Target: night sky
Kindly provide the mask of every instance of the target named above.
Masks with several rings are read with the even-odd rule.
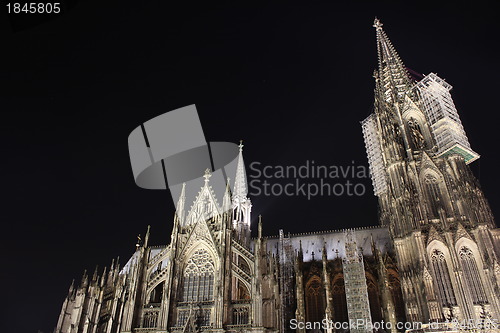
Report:
[[[367,165],[360,123],[372,110],[374,81],[371,74],[377,65],[375,32],[372,23],[376,15],[407,66],[417,73],[435,72],[454,86],[452,93],[473,149],[483,156],[472,164],[496,216],[500,216],[500,180],[496,176],[498,145],[498,41],[500,22],[492,3],[466,1],[444,4],[425,2],[409,6],[396,1],[343,3],[314,1],[241,4],[191,3],[182,8],[167,1],[137,2],[118,6],[83,2],[66,3],[62,15],[37,18],[6,16],[4,4],[1,13],[0,120],[2,192],[0,215],[2,226],[0,282],[2,286],[0,332],[52,332],[72,278],[80,279],[83,271],[103,267],[119,256],[123,266],[135,249],[136,236],[151,225],[151,245],[168,244],[174,210],[169,192],[145,190],[135,185],[130,166],[127,143],[128,134],[141,123],[170,110],[196,103],[207,141],[244,141],[244,157],[247,164],[257,161],[264,165],[302,166],[308,159],[318,165]],[[265,235],[276,235],[279,229],[291,233],[377,225],[377,202],[368,179],[355,180],[367,186],[365,196],[279,197],[253,196],[253,221],[262,213]]]

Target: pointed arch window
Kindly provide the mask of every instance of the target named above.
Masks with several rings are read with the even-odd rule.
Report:
[[[246,286],[240,281],[238,281],[237,286],[237,299],[240,300],[248,300],[250,299],[250,295]]]
[[[366,274],[367,284],[368,297],[369,299],[370,311],[373,321],[378,322],[382,321],[381,304],[380,306],[379,291],[375,277],[371,274],[367,272]]]
[[[441,301],[442,306],[447,307],[457,305],[456,300],[453,289],[445,256],[443,252],[439,250],[435,249],[431,255],[431,263],[434,274],[434,280],[437,286],[438,293]]]
[[[459,253],[461,263],[463,271],[463,275],[467,286],[472,298],[473,304],[484,304],[488,303],[488,301],[482,284],[481,279],[476,261],[473,253],[470,248],[463,246]]]
[[[246,260],[244,260],[240,255],[238,258],[238,267],[246,273],[250,275],[251,275],[251,273],[250,266],[248,264]]]
[[[197,249],[188,261],[183,276],[183,283],[182,302],[190,302],[213,301],[214,274],[214,263],[208,251],[204,249]]]
[[[319,322],[324,319],[325,311],[325,295],[324,290],[321,279],[316,276],[310,279],[306,286],[306,307],[307,321],[312,322]]]
[[[401,287],[401,283],[398,271],[393,269],[389,269],[387,275],[391,297],[396,311],[397,320],[401,322],[405,321],[405,316],[404,312],[405,304],[403,300],[402,292]]]
[[[335,278],[332,284],[332,291],[334,312],[334,318],[336,322],[348,322],[347,301],[346,303],[345,286],[344,279],[342,275]]]
[[[161,303],[162,301],[165,282],[162,282],[156,286],[150,294],[149,303]]]

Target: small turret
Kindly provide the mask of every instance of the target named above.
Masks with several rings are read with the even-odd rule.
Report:
[[[240,141],[237,169],[232,200],[233,218],[233,228],[236,232],[236,238],[244,245],[248,247],[250,240],[250,225],[251,219],[250,214],[252,205],[250,200],[247,196],[247,182],[244,162],[242,152],[243,145]]]

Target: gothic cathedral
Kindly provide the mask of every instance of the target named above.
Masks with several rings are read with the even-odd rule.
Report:
[[[275,237],[263,237],[260,216],[255,239],[251,237],[251,201],[247,194],[246,179],[241,144],[234,189],[227,186],[224,193],[215,193],[210,184],[211,172],[207,170],[200,190],[190,209],[186,211],[185,187],[178,200],[170,244],[163,246],[152,246],[148,243],[149,233],[137,243],[136,251],[122,268],[117,261],[101,274],[84,275],[80,283],[71,286],[62,308],[55,333],[202,332],[374,332],[437,331],[459,332],[450,322],[490,320],[497,323],[500,319],[500,229],[496,228],[489,206],[468,165],[480,157],[471,148],[450,94],[451,85],[433,73],[418,80],[410,76],[379,22],[376,18],[374,26],[376,31],[379,67],[375,72],[375,91],[374,112],[362,122],[362,126],[374,190],[379,202],[380,225],[374,227],[290,235],[282,231]],[[342,323],[386,323],[381,326],[357,325],[345,327]],[[421,327],[409,328],[401,323],[421,323]],[[217,196],[223,197],[220,206]]]

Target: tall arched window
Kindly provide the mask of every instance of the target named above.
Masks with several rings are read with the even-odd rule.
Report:
[[[392,300],[395,307],[396,316],[398,321],[403,322],[405,321],[404,304],[401,287],[401,282],[399,278],[399,274],[397,270],[392,269],[388,269],[387,276]]]
[[[251,275],[251,271],[249,266],[247,262],[240,256],[239,255],[238,262],[238,267],[246,273],[250,275]]]
[[[153,290],[150,295],[149,303],[161,303],[162,301],[164,285],[164,282],[162,282],[156,286]]]
[[[183,286],[182,301],[187,302],[213,301],[214,269],[214,263],[209,253],[204,249],[197,249],[188,261],[184,272],[183,281]]]
[[[368,295],[369,299],[370,311],[373,322],[380,322],[382,319],[381,307],[379,297],[379,291],[378,286],[375,279],[372,274],[366,273]]]
[[[457,304],[452,285],[444,253],[442,251],[435,249],[431,254],[431,263],[434,275],[434,280],[436,284],[441,303],[441,305],[446,307],[453,306]]]
[[[459,253],[461,263],[463,271],[463,275],[467,286],[472,298],[473,304],[484,304],[488,303],[488,301],[483,287],[479,273],[478,267],[474,256],[470,248],[463,246]]]
[[[237,284],[237,299],[240,300],[246,300],[250,299],[250,296],[247,287],[240,281],[238,281]]]
[[[319,322],[324,319],[325,311],[325,295],[323,286],[320,278],[314,275],[309,281],[306,286],[306,307],[307,321],[312,322]]]
[[[332,286],[332,290],[334,313],[334,318],[336,322],[348,322],[347,304],[346,300],[344,279],[341,273],[340,276],[336,277],[333,281]]]

